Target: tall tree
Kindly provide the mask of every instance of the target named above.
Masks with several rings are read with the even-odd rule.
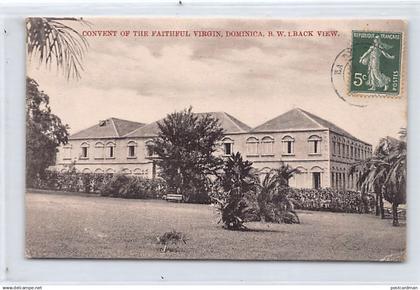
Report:
[[[49,104],[49,96],[42,91],[39,90],[39,86],[35,80],[27,77],[26,109],[26,179],[28,187],[32,185],[38,175],[42,175],[49,166],[54,164],[57,148],[61,144],[66,144],[68,140],[68,126],[63,124],[58,116],[52,114]]]
[[[158,123],[159,129],[158,135],[154,140],[152,147],[153,151],[158,157],[156,162],[160,169],[160,174],[166,181],[171,191],[183,194],[188,201],[195,202],[208,202],[209,198],[208,194],[211,186],[210,178],[215,175],[217,170],[222,162],[220,158],[216,157],[214,153],[217,149],[217,143],[223,138],[223,130],[218,120],[209,114],[194,114],[191,107],[187,109],[167,115],[165,119]]]
[[[372,157],[368,159],[354,164],[349,173],[360,173],[357,182],[362,191],[362,195],[372,192],[376,193],[376,212],[380,211],[382,217],[384,217],[383,203],[382,199],[386,200],[392,204],[393,220],[393,226],[399,226],[398,215],[398,205],[406,203],[406,160],[407,156],[406,141],[406,129],[400,130],[400,139],[396,139],[391,137],[386,137],[381,139]]]
[[[29,57],[36,57],[40,62],[50,67],[53,62],[55,62],[57,69],[61,69],[67,78],[74,78],[78,79],[82,76],[80,74],[83,69],[82,60],[88,48],[88,42],[77,30],[65,24],[73,22],[80,23],[86,23],[80,18],[72,18],[68,17],[56,18],[48,18],[35,17],[26,19],[27,37],[27,51]]]

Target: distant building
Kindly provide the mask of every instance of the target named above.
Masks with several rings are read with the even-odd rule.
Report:
[[[312,188],[329,187],[341,189],[356,189],[356,176],[349,174],[350,165],[356,161],[366,159],[372,155],[372,146],[364,142],[330,122],[301,109],[293,109],[254,128],[250,127],[227,113],[221,112],[210,112],[212,116],[218,119],[226,132],[217,154],[228,156],[239,151],[245,158],[253,162],[254,166],[263,173],[280,166],[282,162],[298,169],[300,173],[295,175],[289,182],[290,186],[301,188]],[[57,156],[56,170],[65,171],[72,165],[79,171],[85,173],[91,172],[98,173],[119,173],[141,176],[148,178],[156,176],[158,170],[154,161],[156,157],[149,146],[158,132],[158,121],[149,124],[145,124],[114,118],[110,118],[70,136],[68,144],[60,147]]]

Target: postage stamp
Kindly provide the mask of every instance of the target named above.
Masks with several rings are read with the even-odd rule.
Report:
[[[401,69],[402,33],[391,32],[352,31],[352,55],[351,68],[350,93],[364,93],[397,95],[400,93],[401,81]]]

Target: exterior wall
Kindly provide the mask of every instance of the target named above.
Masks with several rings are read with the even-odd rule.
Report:
[[[358,176],[349,174],[349,170],[353,162],[372,156],[372,145],[334,133],[327,129],[309,130],[275,132],[267,133],[253,133],[227,134],[220,144],[216,154],[220,156],[226,156],[223,143],[232,143],[232,153],[239,152],[248,160],[253,162],[254,166],[263,173],[273,168],[277,168],[283,163],[299,169],[300,173],[294,176],[289,182],[290,186],[300,188],[313,188],[319,175],[319,187],[331,187],[341,189],[357,189],[356,182]],[[136,138],[70,140],[68,145],[60,147],[57,156],[56,170],[67,170],[73,162],[77,171],[102,173],[106,172],[132,174],[149,178],[156,176],[157,169],[152,158],[147,155],[147,143],[151,138]],[[291,155],[285,151],[284,139],[293,140],[293,151]],[[311,138],[319,139],[319,153],[313,153],[313,147],[310,142]],[[135,144],[135,157],[128,156],[128,144]],[[114,157],[107,156],[107,147],[110,143],[114,144]],[[84,145],[88,146],[88,157],[83,159],[81,149]],[[97,146],[99,141],[104,146],[102,156]],[[271,140],[268,145],[263,141]],[[251,146],[249,140],[254,141]]]
[[[280,167],[282,162],[291,166],[299,169],[300,173],[289,181],[290,186],[301,188],[314,188],[313,173],[319,173],[320,177],[320,187],[330,187],[329,147],[328,130],[306,130],[304,131],[292,131],[282,132],[262,133],[230,134],[225,137],[233,141],[233,152],[240,152],[247,160],[252,161],[254,166],[262,172],[266,172],[271,169]],[[309,141],[310,136],[320,137],[319,153],[313,153]],[[284,150],[283,139],[290,137],[293,139],[293,154],[288,154]],[[272,150],[264,151],[263,139],[272,139]],[[256,144],[257,148],[256,152],[248,147],[247,140],[251,140]]]
[[[364,160],[372,156],[372,147],[371,145],[356,139],[346,137],[330,131],[330,161],[331,174],[330,179],[331,187],[339,189],[345,189],[358,190],[357,181],[358,173],[350,174],[349,172],[352,163],[362,160]]]
[[[60,147],[57,156],[57,163],[56,170],[68,170],[69,166],[74,163],[76,170],[81,172],[112,173],[121,173],[132,174],[148,178],[152,178],[156,170],[153,162],[153,158],[149,158],[147,155],[146,143],[152,138],[138,138],[134,139],[100,139],[78,140],[70,140],[68,144]],[[135,145],[135,153],[134,157],[128,156],[128,147],[129,143]],[[107,153],[107,145],[114,144],[114,157],[109,157]],[[81,157],[82,151],[82,147],[86,144],[88,147],[88,158]],[[103,149],[97,145],[103,144]],[[70,146],[70,153],[66,150]]]

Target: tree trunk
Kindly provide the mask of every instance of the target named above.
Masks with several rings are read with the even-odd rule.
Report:
[[[398,213],[398,206],[399,204],[395,202],[394,201],[392,205],[393,221],[393,226],[399,226]]]
[[[380,194],[378,193],[376,193],[375,208],[375,216],[379,216],[381,214],[380,209],[380,200],[379,198]]]
[[[382,192],[379,196],[379,203],[380,211],[381,219],[385,219],[385,212],[384,208],[383,197]]]

